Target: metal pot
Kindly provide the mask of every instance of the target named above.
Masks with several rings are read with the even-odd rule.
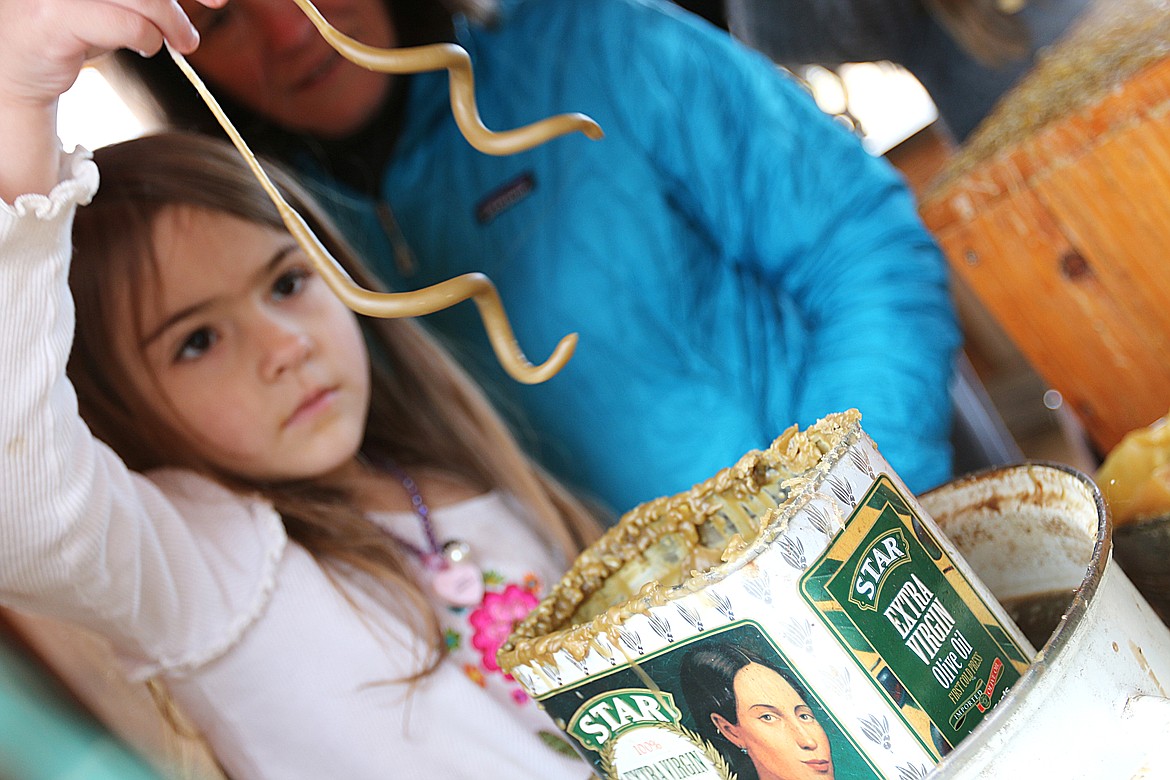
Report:
[[[1130,579],[1165,623],[1170,623],[1170,515],[1136,521],[1117,528],[1114,534],[1114,557]]]
[[[1112,559],[1111,522],[1100,490],[1085,474],[1060,465],[1028,464],[980,473],[952,482],[921,497],[921,502],[995,596],[1027,626],[1027,613],[1043,615],[1046,605],[1055,605],[1049,625],[1032,621],[1031,631],[1047,635],[1033,664],[996,707],[937,767],[931,778],[1129,778],[1170,776],[1170,703],[1165,686],[1170,685],[1170,632]]]

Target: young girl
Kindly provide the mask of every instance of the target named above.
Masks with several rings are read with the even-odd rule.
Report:
[[[5,392],[0,408],[0,602],[81,624],[108,637],[134,679],[160,678],[232,778],[587,777],[587,766],[556,748],[552,724],[497,667],[494,653],[512,626],[595,530],[586,512],[526,460],[477,391],[419,330],[405,321],[360,321],[335,298],[282,227],[277,214],[229,146],[178,134],[142,139],[98,152],[62,154],[54,130],[55,104],[86,57],[116,45],[154,52],[164,36],[180,50],[190,51],[198,39],[177,6],[165,0],[0,0],[0,357]],[[313,208],[289,182],[279,178],[287,196],[361,284],[371,285]]]

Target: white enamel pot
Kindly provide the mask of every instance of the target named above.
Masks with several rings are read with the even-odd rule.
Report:
[[[1055,624],[1036,628],[1044,635],[1028,637],[1041,649],[1032,666],[979,726],[937,765],[930,778],[1029,778],[1090,779],[1170,778],[1170,632],[1112,559],[1111,521],[1100,491],[1087,476],[1065,466],[1035,463],[978,473],[955,481],[922,496],[920,501],[1000,603],[1011,605],[1030,600],[1057,605]]]

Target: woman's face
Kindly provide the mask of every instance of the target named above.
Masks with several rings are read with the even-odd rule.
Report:
[[[285,128],[331,138],[341,138],[357,130],[374,115],[388,91],[392,77],[364,69],[343,58],[322,37],[293,0],[232,0],[220,9],[210,9],[191,0],[179,0],[201,34],[201,45],[187,59],[203,78],[228,95]],[[395,47],[397,36],[383,0],[317,0],[314,4],[334,28],[362,43],[379,48]]]
[[[253,480],[272,481],[321,477],[349,467],[364,435],[370,393],[368,356],[356,318],[335,296],[287,233],[220,213],[188,207],[173,207],[162,210],[153,227],[153,248],[159,264],[157,284],[136,291],[130,304],[141,308],[143,338],[138,340],[128,305],[123,305],[123,325],[115,335],[116,348],[139,393],[151,404],[153,412],[179,431],[199,456],[223,471]]]
[[[834,772],[827,735],[807,704],[787,681],[774,671],[762,665],[753,663],[740,670],[735,676],[733,686],[736,702],[736,723],[732,724],[717,714],[710,716],[717,727],[737,748],[745,749],[761,780],[801,780],[833,778]]]

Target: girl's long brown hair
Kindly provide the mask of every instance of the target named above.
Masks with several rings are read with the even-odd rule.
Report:
[[[432,671],[446,652],[437,620],[397,543],[368,521],[350,496],[307,480],[293,483],[252,483],[221,471],[198,457],[188,443],[190,436],[168,424],[140,394],[113,345],[116,329],[127,327],[124,313],[129,312],[135,340],[142,341],[144,322],[133,293],[155,284],[159,260],[151,246],[152,226],[160,211],[177,206],[198,207],[284,230],[279,215],[234,150],[224,142],[192,134],[164,133],[117,144],[95,152],[102,183],[92,203],[78,210],[74,230],[75,253],[70,280],[77,310],[77,331],[68,369],[86,422],[132,469],[143,471],[167,466],[195,470],[241,493],[264,496],[280,514],[290,537],[310,551],[330,572],[361,571],[383,584],[411,626],[428,639],[429,652],[416,677]],[[371,351],[371,407],[361,451],[372,459],[388,458],[408,469],[434,469],[455,475],[482,490],[496,489],[511,494],[528,508],[546,539],[569,560],[597,534],[597,524],[583,506],[525,456],[477,387],[415,323],[404,320],[359,319]],[[274,166],[266,165],[275,183],[358,284],[371,289],[380,288],[306,194]]]

